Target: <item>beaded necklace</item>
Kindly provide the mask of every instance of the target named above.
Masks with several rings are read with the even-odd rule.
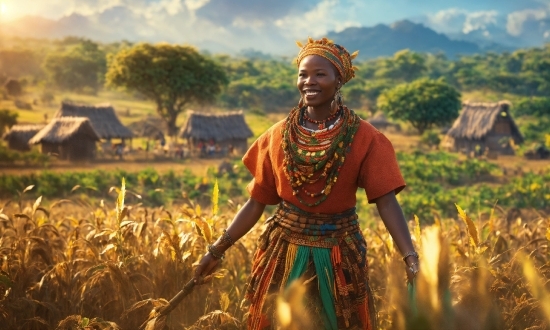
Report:
[[[305,112],[304,110],[303,118],[309,122],[318,125],[318,129],[321,130],[325,129],[327,127],[326,124],[339,116],[341,111],[339,108],[336,112],[325,119],[321,120],[315,120],[309,117],[306,110]]]
[[[351,150],[351,144],[360,124],[360,119],[354,112],[343,105],[337,112],[341,114],[341,118],[336,122],[332,128],[319,131],[309,131],[300,124],[301,118],[305,118],[306,107],[299,108],[297,107],[292,110],[286,120],[282,130],[283,139],[282,146],[284,153],[283,169],[286,177],[289,181],[295,195],[301,204],[311,207],[316,206],[326,200],[338,178],[339,173],[345,160],[345,154]],[[317,192],[311,192],[305,186],[313,184],[324,179],[324,186],[322,190]],[[303,195],[310,197],[315,201],[310,203],[304,200]]]

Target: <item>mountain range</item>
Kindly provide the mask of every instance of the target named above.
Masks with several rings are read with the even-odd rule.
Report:
[[[514,47],[514,40],[510,40],[505,44],[500,44],[486,38],[475,31],[467,35],[463,34],[448,35],[437,32],[420,23],[415,23],[408,20],[401,20],[390,25],[380,24],[370,27],[351,27],[338,32],[329,32],[326,36],[347,48],[360,51],[360,59],[366,59],[392,55],[403,48],[418,52],[443,53],[450,58],[454,58],[459,55],[465,55],[489,51],[501,52],[506,51],[511,51],[519,46]],[[22,37],[41,38],[62,38],[68,36],[80,36],[103,42],[111,42],[123,40],[136,41],[161,41],[178,42],[174,40],[161,40],[159,36],[151,36],[149,40],[137,39],[136,35],[131,33],[137,28],[128,22],[132,22],[130,18],[121,17],[122,12],[115,15],[108,15],[104,14],[93,19],[83,15],[74,14],[55,20],[46,19],[38,16],[27,16],[11,22],[0,25],[2,34]],[[233,50],[225,49],[218,44],[210,42],[204,42],[196,45],[200,48],[213,52],[223,52],[232,53]]]

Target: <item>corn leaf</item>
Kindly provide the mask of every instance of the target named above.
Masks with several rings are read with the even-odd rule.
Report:
[[[458,211],[460,218],[464,221],[467,226],[470,237],[472,243],[476,248],[479,244],[479,239],[477,229],[474,223],[471,219],[458,204],[454,203]]]
[[[42,196],[39,196],[36,200],[34,204],[33,205],[33,214],[35,213],[37,209],[41,204],[42,200]]]
[[[550,293],[546,290],[545,286],[544,281],[538,273],[532,261],[525,256],[521,256],[520,259],[522,262],[523,274],[530,284],[529,288],[535,299],[539,302],[540,306],[544,313],[546,317],[546,319],[550,321]]]
[[[125,180],[126,179],[122,178],[121,188],[118,195],[116,203],[117,218],[119,225],[121,222],[125,215],[123,211],[124,209],[125,188]]]
[[[216,215],[218,212],[219,193],[219,188],[217,179],[216,178],[213,190],[212,201],[212,206],[213,204],[212,211],[213,215]]]

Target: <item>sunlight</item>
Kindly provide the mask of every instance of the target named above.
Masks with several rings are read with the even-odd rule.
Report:
[[[7,7],[5,3],[4,2],[0,2],[0,13],[1,15],[5,15],[7,11]]]

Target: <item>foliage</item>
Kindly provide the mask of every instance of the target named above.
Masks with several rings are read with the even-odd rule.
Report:
[[[1,109],[0,112],[0,137],[14,125],[17,123],[17,119],[19,115],[16,111],[14,111],[7,109]]]
[[[14,164],[18,162],[22,163],[26,165],[35,165],[43,166],[47,167],[50,160],[50,156],[37,151],[33,150],[26,152],[13,151],[2,145],[0,145],[0,163]]]
[[[144,44],[139,44],[131,48],[122,50],[115,55],[109,57],[109,66],[106,79],[108,85],[114,87],[122,87],[131,91],[137,91],[155,102],[158,114],[166,121],[170,135],[177,134],[176,121],[178,116],[190,104],[197,103],[212,102],[221,91],[223,86],[228,83],[225,72],[215,61],[200,54],[194,47],[163,44],[156,45]]]
[[[101,50],[98,44],[88,40],[82,40],[72,47],[58,51],[49,53],[46,57],[43,63],[43,68],[49,79],[52,82],[59,88],[74,91],[97,91],[103,79],[106,69],[106,56],[103,50]]]
[[[138,200],[130,201],[132,186],[128,181],[120,187],[113,187],[116,196],[92,205],[78,195],[48,204],[42,197],[30,200],[31,185],[20,191],[18,201],[0,210],[2,232],[0,240],[0,288],[5,294],[0,297],[0,321],[8,329],[138,329],[142,323],[168,302],[193,275],[193,264],[202,257],[207,245],[219,236],[236,211],[230,210],[218,215],[204,210],[191,200],[185,199],[172,207],[146,208]],[[550,278],[548,267],[548,244],[550,219],[540,215],[528,216],[498,208],[472,219],[471,213],[458,204],[451,218],[438,220],[434,226],[423,226],[417,221],[413,226],[415,244],[421,256],[421,271],[417,277],[414,291],[407,292],[402,262],[389,234],[380,222],[363,232],[369,252],[369,279],[378,313],[378,326],[382,329],[542,329],[548,327],[550,295],[545,284]],[[263,226],[257,226],[227,251],[222,270],[216,271],[210,283],[196,288],[170,316],[158,323],[171,329],[245,329],[247,305],[243,300],[250,262]],[[304,287],[295,282],[287,292],[277,297],[277,314],[285,329],[309,328],[307,315],[300,314]]]
[[[410,123],[421,135],[425,130],[437,125],[444,125],[449,123],[456,118],[461,107],[460,94],[457,90],[440,80],[419,79],[413,82],[399,85],[390,90],[384,92],[378,100],[378,108],[393,118],[402,120]]]
[[[550,98],[546,97],[532,97],[528,98],[524,98],[515,104],[513,108],[516,115],[521,116],[527,115],[531,116],[542,117],[550,117]]]
[[[434,130],[428,130],[423,133],[420,139],[421,143],[425,144],[430,147],[430,148],[439,146],[441,140],[440,136],[438,132]]]
[[[17,97],[23,94],[23,88],[21,83],[16,79],[11,78],[4,85],[4,87],[8,95],[13,97]]]

